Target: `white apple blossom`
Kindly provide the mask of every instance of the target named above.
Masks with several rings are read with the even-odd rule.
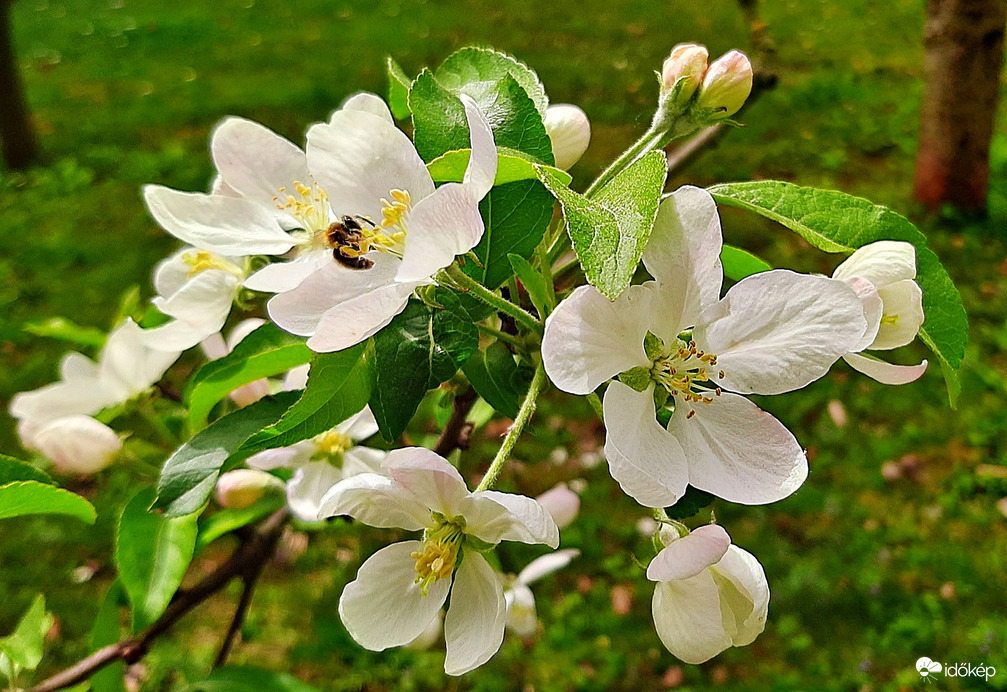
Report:
[[[183,193],[158,186],[146,186],[145,197],[151,213],[166,230],[188,243],[222,255],[284,254],[294,248],[294,259],[266,266],[245,281],[246,288],[275,293],[267,308],[271,318],[283,329],[310,338],[307,345],[317,351],[337,351],[361,342],[382,328],[403,309],[415,288],[432,283],[433,275],[479,243],[485,229],[477,205],[493,185],[497,157],[491,129],[472,99],[461,96],[468,119],[472,154],[462,183],[446,183],[437,189],[410,139],[394,125],[386,104],[375,95],[357,94],[332,115],[329,121],[308,129],[306,151],[256,123],[238,118],[225,119],[214,131],[211,147],[221,182],[214,194]],[[335,228],[353,224],[352,238],[333,241]]]
[[[340,481],[357,474],[380,472],[381,463],[387,454],[383,451],[357,445],[358,441],[366,439],[378,432],[378,424],[369,408],[365,408],[331,430],[288,447],[266,450],[253,455],[246,462],[249,467],[264,471],[280,468],[294,469],[294,474],[286,486],[288,505],[295,516],[304,521],[317,521],[321,501],[326,492]]]
[[[730,647],[748,645],[765,629],[770,593],[764,571],[757,559],[749,553],[733,545],[726,531],[718,525],[706,525],[670,542],[651,562],[647,571],[648,579],[657,582],[652,603],[652,612],[659,638],[668,650],[685,663],[698,664],[708,660]]]
[[[506,627],[520,637],[528,638],[534,635],[538,625],[534,596],[529,587],[530,584],[568,565],[581,551],[574,549],[564,549],[541,556],[530,563],[519,573],[504,594],[507,610],[507,620]]]
[[[575,164],[582,156],[589,146],[591,134],[590,123],[586,113],[576,105],[568,104],[556,104],[548,107],[545,114],[544,123],[548,135],[550,139],[556,166],[563,170],[567,170]]]
[[[591,286],[577,288],[547,320],[542,350],[546,372],[560,390],[587,395],[611,377],[621,377],[607,387],[603,404],[607,437],[604,452],[613,476],[627,493],[648,507],[672,506],[691,484],[734,503],[760,504],[778,501],[800,487],[807,475],[807,458],[793,435],[781,423],[739,394],[776,394],[798,389],[826,374],[830,366],[860,340],[867,326],[858,295],[844,281],[777,270],[751,276],[733,286],[722,299],[721,231],[715,203],[705,190],[684,186],[663,201],[643,261],[656,280],[630,287],[613,303]],[[657,403],[675,406],[666,429],[655,420]]]
[[[549,513],[531,498],[493,491],[470,492],[458,471],[441,456],[423,448],[404,448],[390,452],[382,465],[382,474],[364,473],[347,479],[334,486],[323,499],[319,518],[347,514],[368,525],[424,532],[423,541],[411,540],[389,545],[368,558],[340,597],[339,614],[352,637],[365,648],[376,651],[407,644],[423,633],[451,594],[444,626],[446,646],[445,673],[458,676],[483,664],[498,650],[503,640],[507,611],[500,578],[481,552],[504,540],[558,547],[559,532]]]
[[[118,435],[108,426],[88,416],[79,414],[56,418],[42,425],[29,440],[34,449],[52,461],[53,466],[60,474],[85,476],[98,472],[114,461],[122,447],[122,442]]]
[[[915,248],[910,243],[898,241],[879,241],[860,248],[835,269],[833,278],[845,281],[857,292],[863,303],[868,328],[861,342],[842,358],[854,369],[884,384],[898,385],[914,381],[923,375],[928,365],[926,360],[915,366],[894,365],[863,354],[863,350],[889,350],[909,344],[916,336],[923,322],[922,292],[914,280],[916,275]]]
[[[565,483],[560,483],[534,499],[547,510],[556,523],[559,529],[565,528],[575,520],[579,512],[580,506],[580,499],[578,494]]]
[[[208,336],[200,343],[201,348],[209,360],[216,360],[222,358],[231,352],[246,337],[267,322],[257,318],[249,318],[238,323],[231,331],[226,339],[219,333],[215,333]],[[250,405],[270,393],[270,383],[265,377],[242,386],[231,392],[229,396],[234,403],[242,407]],[[304,388],[299,386],[290,389]]]

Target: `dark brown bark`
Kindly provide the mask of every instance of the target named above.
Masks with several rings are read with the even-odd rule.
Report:
[[[37,160],[38,150],[28,112],[27,105],[19,74],[18,66],[14,50],[11,28],[10,11],[13,0],[0,0],[0,152],[9,167],[18,170],[26,169]]]
[[[914,187],[914,196],[931,210],[947,203],[967,209],[985,209],[988,184],[989,150],[999,92],[999,77],[1003,62],[1004,31],[1007,20],[1007,0],[928,0],[926,26],[924,36],[925,55],[924,62],[925,83],[921,108],[921,126]]]

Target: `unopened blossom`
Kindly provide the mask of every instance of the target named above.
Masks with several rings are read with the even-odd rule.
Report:
[[[667,649],[685,663],[698,664],[708,660],[730,647],[748,645],[765,629],[770,593],[764,571],[757,559],[749,553],[733,545],[726,531],[718,525],[706,525],[668,543],[651,562],[647,571],[648,579],[657,583],[652,602],[652,613],[659,637]],[[667,538],[667,532],[662,532],[662,537]]]
[[[507,609],[507,629],[521,637],[526,638],[533,636],[538,626],[538,622],[534,596],[529,587],[532,583],[568,565],[581,551],[574,549],[564,549],[547,554],[535,559],[520,572],[504,593]]]
[[[284,485],[280,479],[264,471],[253,469],[234,469],[223,474],[218,478],[215,490],[215,497],[218,503],[223,507],[231,509],[242,509],[253,505],[268,493],[283,489]]]
[[[726,118],[736,113],[744,104],[751,92],[753,83],[753,71],[751,63],[747,56],[739,51],[733,49],[710,64],[704,75],[697,99],[697,106],[702,109],[713,109],[717,111],[708,117],[712,120]]]
[[[910,243],[898,241],[879,241],[860,248],[835,269],[833,278],[845,281],[856,291],[862,300],[868,327],[861,341],[843,358],[853,368],[884,384],[898,385],[914,381],[923,375],[928,365],[926,360],[915,366],[894,365],[861,353],[866,350],[891,350],[908,344],[916,337],[924,320],[921,290],[915,280],[916,272],[915,249]]]
[[[545,127],[550,139],[556,167],[566,170],[573,166],[582,156],[589,146],[591,135],[590,122],[585,112],[576,105],[566,104],[556,104],[548,107],[544,119]]]
[[[579,512],[580,506],[580,499],[578,494],[565,483],[560,483],[534,499],[547,510],[556,523],[559,529],[565,528],[575,520]]]
[[[209,360],[216,360],[222,358],[228,354],[246,337],[265,323],[264,319],[250,318],[236,324],[225,340],[222,334],[215,333],[208,336],[199,344]],[[241,386],[230,393],[229,396],[233,402],[242,407],[250,405],[270,393],[270,385],[266,377]]]
[[[746,399],[743,394],[776,394],[798,389],[823,376],[834,363],[861,339],[867,325],[858,295],[845,282],[777,269],[740,280],[722,299],[721,231],[715,203],[705,190],[684,186],[663,201],[643,261],[656,280],[630,287],[613,303],[591,286],[578,287],[547,320],[542,350],[546,372],[559,389],[576,394],[589,394],[610,378],[619,377],[606,388],[603,405],[607,437],[604,452],[613,476],[627,493],[646,507],[667,507],[677,502],[689,484],[735,503],[760,504],[778,501],[798,488],[807,476],[807,459],[796,439],[779,421]],[[674,407],[666,428],[655,419],[657,407]]]
[[[705,46],[692,43],[677,44],[672,50],[668,58],[663,63],[661,75],[662,82],[661,87],[662,94],[671,94],[676,85],[679,84],[678,91],[675,95],[675,106],[681,108],[689,101],[703,82],[703,77],[707,70],[709,54]]]
[[[390,452],[382,465],[382,474],[365,473],[343,480],[324,496],[319,518],[347,514],[368,525],[423,531],[423,540],[408,540],[383,548],[366,560],[340,597],[339,614],[350,635],[363,647],[375,651],[408,644],[425,631],[450,595],[450,604],[443,624],[446,644],[445,673],[460,675],[485,663],[501,646],[508,615],[500,578],[482,553],[503,540],[558,547],[559,532],[549,513],[531,498],[493,491],[470,492],[458,471],[441,456],[423,448],[404,448]]]
[[[280,468],[293,469],[294,473],[286,486],[288,505],[295,516],[304,521],[317,521],[322,496],[340,481],[357,474],[380,472],[381,463],[387,453],[356,444],[378,433],[378,425],[369,407],[363,410],[326,432],[288,447],[266,450],[253,455],[246,462],[249,467],[265,471]]]
[[[106,467],[114,461],[122,447],[122,442],[118,435],[111,428],[89,416],[77,414],[54,419],[42,425],[30,438],[30,443],[34,449],[52,461],[53,466],[59,474],[82,476],[93,474]]]

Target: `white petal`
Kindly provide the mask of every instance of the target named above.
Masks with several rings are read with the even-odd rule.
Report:
[[[335,429],[340,432],[347,435],[355,442],[367,439],[377,433],[379,429],[378,424],[369,406],[368,406],[338,425]]]
[[[216,167],[225,183],[231,188],[250,200],[267,208],[274,207],[274,197],[280,194],[279,188],[293,189],[293,183],[297,181],[310,185],[312,181],[304,152],[299,147],[260,124],[239,117],[230,117],[223,120],[215,129],[211,137],[211,152]]]
[[[705,311],[693,335],[700,348],[718,356],[717,367],[727,374],[717,383],[724,388],[741,393],[777,394],[801,388],[826,374],[833,363],[856,346],[867,328],[863,305],[851,287],[844,282],[825,277],[804,275],[784,270],[775,270],[748,277],[732,287],[721,301]]]
[[[241,198],[181,192],[157,185],[146,185],[144,189],[144,197],[151,215],[163,228],[176,237],[196,247],[225,255],[282,254],[294,246],[294,240],[281,229],[267,208]]]
[[[342,470],[325,461],[318,461],[305,464],[296,470],[286,487],[288,505],[295,516],[304,521],[317,521],[322,499],[331,488],[344,478]]]
[[[698,664],[707,661],[731,646],[731,640],[724,628],[718,587],[710,571],[705,570],[699,574],[684,580],[657,583],[652,604],[652,613],[659,638],[669,651],[685,663]]]
[[[478,208],[478,200],[466,186],[456,183],[446,183],[414,206],[407,220],[408,228],[402,262],[395,280],[403,282],[427,280],[441,269],[451,264],[456,256],[467,252],[478,244],[484,232],[484,224]]]
[[[279,468],[297,468],[309,462],[316,449],[315,443],[311,440],[305,440],[288,447],[266,450],[255,454],[246,460],[246,464],[253,469],[266,470],[271,470]]]
[[[905,366],[892,364],[864,354],[847,354],[843,358],[852,368],[883,384],[892,385],[900,385],[912,382],[920,378],[925,372],[928,366],[928,360],[923,360],[919,365]]]
[[[308,347],[315,352],[333,352],[348,348],[369,338],[386,326],[398,314],[404,310],[412,293],[421,284],[415,283],[387,285],[368,294],[333,307],[322,318],[314,335],[307,342]]]
[[[857,294],[863,306],[867,329],[859,342],[852,350],[858,352],[868,347],[875,339],[880,328],[883,315],[883,302],[874,285],[865,279],[858,277],[853,277],[844,280]]]
[[[333,263],[333,258],[330,251],[320,250],[307,252],[290,261],[272,263],[263,267],[247,278],[244,282],[244,287],[256,291],[272,293],[281,293],[292,290],[298,286],[308,277],[326,265]]]
[[[543,555],[529,563],[517,576],[516,581],[521,584],[527,585],[566,566],[575,558],[579,556],[580,551],[576,549],[565,549]]]
[[[669,301],[663,309],[680,318],[681,323],[679,330],[694,324],[701,310],[719,300],[723,277],[723,270],[720,254],[722,247],[722,232],[715,202],[707,191],[693,186],[684,186],[665,199],[661,204],[650,239],[643,255],[643,262],[649,273],[660,282]]]
[[[291,391],[305,388],[310,370],[310,364],[306,364],[293,368],[284,375],[282,386],[282,391]]]
[[[365,112],[379,117],[391,124],[395,124],[392,115],[386,103],[381,97],[369,92],[359,92],[347,98],[341,105],[339,110],[346,111],[356,111]]]
[[[767,617],[770,595],[768,583],[763,568],[756,558],[742,549],[732,545],[719,563],[711,569],[719,588],[721,600],[721,609],[724,616],[725,630],[729,633],[733,647],[749,645],[764,630]]]
[[[547,510],[561,530],[572,523],[578,515],[580,507],[580,499],[577,493],[570,489],[566,483],[560,483],[535,498]]]
[[[506,606],[500,581],[493,569],[482,555],[473,550],[465,550],[461,563],[455,573],[451,594],[451,601],[445,620],[444,630],[446,645],[445,672],[450,675],[461,675],[485,663],[499,650],[503,640],[506,621]]]
[[[612,382],[606,391],[603,404],[606,432],[605,454],[611,474],[625,492],[646,507],[667,507],[672,505],[683,495],[690,480],[685,453],[677,440],[657,423],[652,386],[643,392],[638,392],[619,382]]]
[[[696,529],[689,534],[674,541],[660,552],[651,562],[647,570],[647,578],[653,581],[671,581],[691,578],[721,560],[731,544],[731,539],[725,530],[718,525],[710,524]]]
[[[271,390],[268,379],[262,378],[237,388],[228,394],[229,398],[239,407],[246,407],[269,395]]]
[[[875,350],[890,350],[910,343],[916,336],[924,320],[921,290],[913,280],[904,280],[888,285],[878,291],[884,306],[884,315],[877,337],[868,348]]]
[[[228,336],[226,343],[229,352],[233,350],[235,346],[245,339],[249,335],[263,325],[266,324],[266,320],[259,318],[249,318],[241,321],[233,327]]]
[[[79,380],[92,380],[98,377],[99,370],[98,365],[93,361],[80,353],[71,351],[64,355],[60,363],[59,370],[61,378],[66,381]]]
[[[462,94],[460,99],[465,109],[470,136],[470,147],[471,153],[468,166],[464,175],[463,184],[477,204],[492,188],[498,165],[497,152],[491,128],[485,116],[470,96]]]
[[[340,618],[355,642],[372,651],[382,651],[390,647],[405,645],[423,633],[444,603],[450,588],[450,579],[438,580],[430,584],[426,597],[416,582],[415,559],[410,556],[412,552],[421,550],[423,544],[418,541],[405,541],[383,548],[370,557],[361,567],[355,580],[345,587],[339,601]]]
[[[516,583],[504,594],[507,612],[506,628],[523,638],[530,638],[535,634],[538,624],[534,596],[530,589],[525,584]]]
[[[545,544],[553,548],[559,547],[559,529],[549,513],[536,500],[524,496],[494,491],[482,491],[474,493],[460,501],[461,514],[466,518],[466,533],[473,535],[489,543],[496,544],[503,540],[516,541],[531,544]],[[505,513],[499,513],[493,505],[505,508]]]
[[[573,166],[581,157],[589,146],[591,134],[590,125],[587,115],[579,107],[569,104],[558,104],[547,107],[544,122],[547,133],[550,137],[553,154],[558,168],[566,170]]]
[[[408,191],[414,204],[432,193],[434,186],[426,167],[409,138],[400,130],[382,118],[366,112],[341,110],[334,113],[329,123],[313,125],[307,132],[307,156],[310,169],[327,194],[335,216],[360,215],[378,222],[382,217],[382,198],[389,199],[392,188]]]
[[[32,441],[37,450],[50,459],[57,470],[62,474],[88,475],[103,469],[113,461],[122,447],[122,443],[114,430],[94,419],[84,415],[74,415],[53,420],[42,427],[34,434]]]
[[[53,419],[76,414],[91,415],[118,402],[118,393],[104,386],[99,380],[76,379],[71,381],[54,383],[31,391],[18,393],[12,397],[9,408],[11,416],[20,420],[29,420],[38,425]]]
[[[201,272],[187,281],[177,292],[167,297],[156,297],[152,302],[162,313],[176,318],[176,320],[142,332],[142,343],[149,348],[159,351],[182,351],[190,348],[221,329],[226,321],[240,285],[239,279],[228,272],[212,269]]]
[[[208,336],[199,344],[201,349],[208,360],[216,360],[224,357],[230,352],[221,333],[219,332]]]
[[[116,391],[122,401],[141,393],[157,382],[168,368],[180,356],[179,352],[154,350],[146,346],[143,341],[142,330],[130,318],[117,328],[111,332],[100,355],[99,366],[99,376],[102,383],[112,391]]]
[[[560,304],[547,320],[543,339],[542,354],[545,369],[550,379],[558,388],[573,394],[588,394],[609,378],[637,366],[651,366],[642,345],[653,320],[652,309],[653,284],[629,286],[613,303],[593,287],[583,286],[578,288]]]
[[[348,450],[344,453],[342,466],[344,478],[361,473],[381,473],[382,464],[387,455],[386,451],[357,446]]]
[[[861,277],[871,282],[879,290],[897,281],[916,278],[915,249],[910,243],[899,241],[879,241],[859,248],[834,271],[833,278],[844,279],[855,277]]]
[[[695,416],[687,417],[689,407],[680,402],[669,424],[668,431],[678,439],[689,463],[689,483],[728,501],[743,504],[766,504],[785,498],[795,491],[806,479],[808,472],[806,456],[794,436],[774,417],[743,397],[725,392],[712,403],[695,405]]]
[[[441,456],[427,449],[418,447],[408,447],[394,450],[388,454],[382,465],[382,470],[393,478],[396,482],[422,500],[428,508],[448,517],[458,516],[463,512],[459,509],[461,500],[469,495],[465,482],[457,469]]]
[[[189,278],[189,274],[193,267],[186,261],[186,257],[193,255],[198,251],[194,247],[184,247],[175,253],[159,263],[154,269],[153,283],[156,291],[161,295],[171,295],[180,289]]]
[[[143,342],[153,350],[165,350],[175,352],[183,351],[194,346],[219,330],[226,320],[227,315],[225,313],[222,318],[205,326],[195,325],[182,320],[174,320],[143,332]]]
[[[340,515],[348,515],[368,525],[380,528],[398,527],[408,530],[419,530],[433,526],[433,520],[429,509],[421,499],[389,477],[378,474],[363,473],[344,479],[331,488],[321,499],[318,520]]]

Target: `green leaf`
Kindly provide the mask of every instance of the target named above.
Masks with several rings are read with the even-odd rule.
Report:
[[[589,199],[567,188],[547,169],[538,167],[542,180],[562,206],[568,232],[589,283],[611,300],[617,298],[630,283],[650,235],[667,174],[667,163],[664,154],[658,151],[649,153],[623,170],[594,196]]]
[[[87,500],[67,490],[56,487],[47,483],[29,480],[0,485],[0,519],[33,514],[60,514],[74,517],[92,525],[96,518],[95,509]]]
[[[94,651],[117,642],[120,636],[119,617],[119,610],[125,596],[121,582],[117,580],[111,584],[101,602],[90,633],[90,648]],[[91,676],[89,681],[93,692],[124,692],[124,662],[116,661]]]
[[[53,485],[54,482],[46,473],[26,462],[15,458],[0,454],[0,487],[18,481],[36,481],[40,483]]]
[[[107,335],[104,331],[93,327],[79,325],[65,317],[52,317],[45,320],[25,323],[23,329],[30,334],[37,336],[52,338],[57,340],[90,347],[99,348],[104,345]]]
[[[850,254],[858,248],[879,240],[899,240],[911,243],[916,247],[917,282],[922,290],[925,321],[920,332],[920,339],[931,348],[939,358],[953,407],[960,389],[957,376],[967,341],[968,322],[960,294],[937,257],[927,246],[925,236],[907,219],[887,208],[841,192],[798,186],[780,181],[757,181],[716,185],[708,189],[718,202],[752,211],[775,221],[796,232],[814,246],[826,252]]]
[[[256,502],[247,507],[239,509],[221,509],[199,523],[195,553],[199,553],[208,545],[218,538],[237,529],[259,520],[282,506],[286,500],[281,493],[266,495]]]
[[[410,85],[408,100],[409,109],[412,114],[414,143],[423,161],[430,162],[448,151],[469,148],[470,144],[467,121],[464,108],[460,100],[437,81],[428,69],[424,69]]]
[[[251,437],[239,448],[239,452],[250,454],[267,449],[285,447],[327,431],[364,408],[370,396],[373,380],[370,360],[367,355],[367,344],[363,343],[340,352],[316,354],[312,362],[307,386],[302,395],[276,423],[265,428]]]
[[[41,660],[44,649],[45,637],[51,628],[54,620],[52,615],[46,611],[44,595],[39,594],[34,600],[28,610],[22,617],[13,633],[4,638],[0,639],[0,653],[4,654],[17,668],[24,670],[35,670]]]
[[[315,688],[288,674],[247,666],[226,666],[214,669],[206,679],[184,688],[183,692],[318,692]]]
[[[738,281],[755,274],[771,270],[771,266],[763,260],[745,250],[725,244],[722,248],[721,257],[724,275],[731,280]]]
[[[408,118],[410,114],[408,99],[408,93],[411,81],[407,76],[404,71],[392,57],[388,56],[386,60],[386,70],[389,81],[388,96],[388,104],[392,114],[395,118],[400,120]]]
[[[237,388],[260,379],[284,373],[293,368],[310,362],[312,352],[306,347],[304,338],[292,335],[280,329],[271,323],[266,323],[256,329],[235,346],[234,350],[222,358],[208,363],[198,371],[187,389],[187,399],[189,403],[189,420],[194,428],[202,428],[212,407]]]
[[[169,458],[163,466],[157,488],[157,499],[152,508],[164,510],[166,517],[180,517],[199,511],[207,501],[226,462],[246,440],[263,429],[278,422],[298,398],[300,392],[285,392],[273,397],[266,397],[251,405],[226,415],[195,435]]]
[[[537,179],[538,175],[534,161],[525,153],[505,147],[498,147],[498,165],[493,185],[497,186],[521,180]],[[426,166],[435,183],[450,182],[462,182],[471,154],[470,148],[446,152],[432,161]],[[553,173],[564,180],[568,186],[573,177],[558,168],[550,167]]]
[[[434,304],[447,306],[473,324],[484,320],[495,312],[493,308],[468,292],[463,292],[440,286],[433,286],[431,293]]]
[[[695,515],[704,508],[712,504],[716,496],[689,485],[684,494],[673,506],[666,509],[666,512],[669,518],[679,520],[689,518]]]
[[[477,393],[498,411],[509,418],[515,418],[518,414],[521,399],[527,390],[532,374],[531,368],[519,367],[510,351],[501,342],[495,342],[482,351],[477,352],[463,364],[462,369]]]
[[[541,273],[534,269],[527,259],[515,254],[509,254],[508,259],[515,274],[520,279],[532,302],[541,317],[546,318],[555,304],[555,297],[552,286]]]
[[[133,628],[137,631],[154,622],[163,612],[181,584],[193,555],[197,532],[196,515],[172,518],[147,511],[155,498],[155,490],[147,487],[131,499],[124,509],[119,522],[115,545],[114,560],[123,586],[129,598],[133,614]]]
[[[464,86],[474,83],[495,81],[506,75],[512,77],[522,88],[534,104],[539,114],[543,117],[549,104],[544,88],[537,75],[532,69],[508,55],[490,49],[475,47],[465,47],[450,55],[436,71],[437,80],[453,91],[464,91]]]
[[[441,298],[446,309],[435,309],[417,301],[410,301],[405,310],[394,318],[391,323],[374,336],[374,361],[375,383],[370,399],[370,406],[385,440],[395,440],[402,434],[427,391],[452,377],[460,366],[478,347],[478,332],[465,313],[459,310],[457,301],[452,294],[444,294]]]

